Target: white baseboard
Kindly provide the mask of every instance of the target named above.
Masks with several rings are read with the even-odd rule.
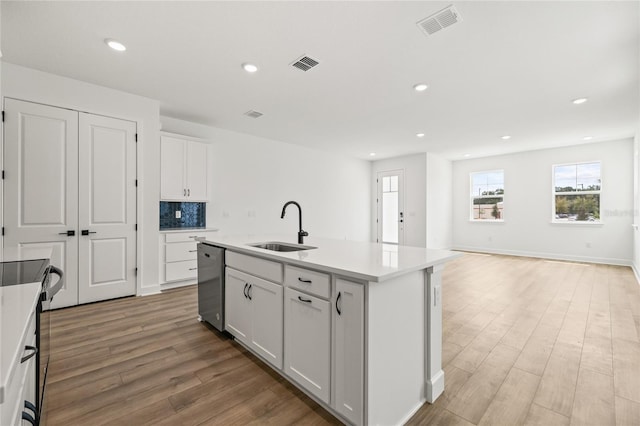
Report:
[[[564,261],[579,262],[603,264],[632,267],[632,261],[627,259],[606,258],[582,256],[576,256],[553,253],[544,253],[510,250],[498,249],[482,247],[462,246],[455,246],[453,250],[469,251],[474,252],[503,255],[538,258]],[[639,277],[637,273],[635,277]]]
[[[197,281],[192,280],[188,280],[186,281],[182,281],[163,283],[160,286],[160,290],[163,291],[176,288],[192,285],[197,284]]]
[[[143,287],[138,290],[137,296],[146,296],[154,294],[158,294],[162,291],[159,285],[154,286],[144,287]]]
[[[640,286],[640,275],[636,266],[635,263],[632,263],[631,267],[634,273],[636,280],[636,281]]]

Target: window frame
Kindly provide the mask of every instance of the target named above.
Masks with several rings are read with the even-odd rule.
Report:
[[[494,169],[492,170],[488,170],[474,171],[469,173],[469,188],[468,192],[469,200],[469,221],[475,223],[501,223],[505,221],[504,214],[504,206],[506,189],[505,180],[505,169]],[[502,173],[502,187],[503,193],[498,195],[479,196],[472,194],[473,186],[473,175],[493,173],[498,173],[498,172]],[[474,200],[478,198],[495,198],[497,197],[502,197],[503,208],[499,219],[494,218],[492,219],[474,219]]]
[[[593,226],[602,225],[604,222],[602,218],[602,204],[603,198],[602,194],[603,190],[602,167],[602,160],[594,160],[590,161],[582,161],[566,163],[553,164],[551,167],[551,223],[558,225],[581,226]],[[556,167],[569,166],[577,166],[587,164],[593,164],[598,162],[600,175],[599,177],[600,185],[600,189],[598,190],[563,192],[556,192],[555,171]],[[599,199],[598,206],[599,204],[599,219],[593,221],[585,220],[580,221],[576,220],[572,221],[566,220],[567,221],[560,220],[556,218],[556,195],[598,195]]]

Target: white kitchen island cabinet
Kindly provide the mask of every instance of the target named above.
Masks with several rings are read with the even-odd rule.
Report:
[[[343,422],[358,425],[393,425],[406,423],[425,402],[434,402],[444,390],[444,373],[441,365],[442,335],[441,280],[443,265],[460,254],[449,251],[370,243],[308,238],[305,242],[311,249],[283,252],[254,247],[250,244],[280,242],[295,246],[295,236],[215,237],[201,242],[226,249],[227,275],[226,309],[227,330],[246,346],[264,359],[269,359],[262,350],[262,344],[246,336],[255,331],[246,319],[256,320],[255,312],[247,313],[247,293],[252,279],[263,281],[284,291],[280,293],[280,312],[276,308],[277,292],[269,299],[270,310],[261,311],[259,315],[265,321],[271,316],[269,326],[284,332],[280,348],[284,347],[284,365],[269,361],[279,372]],[[271,339],[269,353],[277,352],[277,339]]]

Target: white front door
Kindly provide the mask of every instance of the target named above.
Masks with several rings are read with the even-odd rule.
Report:
[[[404,170],[395,170],[390,171],[379,172],[377,178],[377,242],[402,245],[404,240],[404,232],[403,185]]]
[[[79,213],[78,234],[79,254],[78,260],[79,280],[79,304],[135,294],[136,242],[136,144],[135,139],[136,123],[128,121],[83,113],[79,115],[79,192],[78,205]]]
[[[5,102],[4,169],[5,173],[3,206],[5,235],[3,247],[27,250],[32,247],[51,247],[53,251],[51,262],[65,271],[64,286],[54,299],[53,306],[58,307],[78,304],[77,260],[78,256],[78,211],[77,207],[78,193],[78,113],[74,111],[6,98]]]

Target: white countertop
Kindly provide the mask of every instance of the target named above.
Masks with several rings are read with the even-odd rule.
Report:
[[[199,232],[211,232],[218,231],[218,228],[173,228],[175,229],[171,229],[161,230],[158,232],[162,233],[178,233]]]
[[[391,245],[378,243],[362,242],[305,237],[304,245],[313,246],[318,248],[293,252],[278,252],[249,246],[248,244],[267,242],[276,242],[297,243],[297,234],[287,236],[277,235],[219,236],[198,240],[237,252],[261,257],[299,266],[318,269],[362,280],[377,282],[384,281],[411,272],[428,268],[446,262],[462,255],[461,253],[445,250],[428,249],[416,247]]]
[[[41,290],[41,282],[27,284],[15,285],[0,288],[0,404],[4,401],[6,387],[11,380],[22,355],[27,338],[28,326],[30,322],[30,317],[35,310]]]

